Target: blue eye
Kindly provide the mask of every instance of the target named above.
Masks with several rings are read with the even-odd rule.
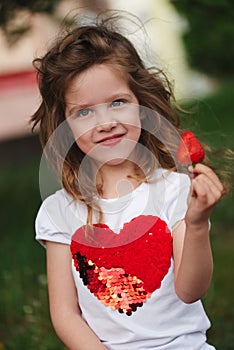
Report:
[[[77,111],[75,115],[78,117],[85,117],[89,115],[92,111],[90,108],[85,108],[79,111]]]
[[[110,105],[112,107],[119,107],[124,104],[124,100],[120,99],[114,101],[112,101]]]

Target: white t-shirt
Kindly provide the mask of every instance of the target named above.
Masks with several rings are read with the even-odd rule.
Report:
[[[170,231],[174,224],[185,217],[187,206],[187,200],[190,188],[190,180],[186,175],[175,173],[169,173],[160,169],[155,172],[154,180],[149,183],[144,183],[127,195],[117,199],[100,199],[99,203],[104,214],[104,220],[105,226],[95,228],[89,246],[85,245],[86,236],[84,229],[86,223],[87,213],[86,206],[82,203],[73,201],[71,197],[63,190],[58,191],[44,201],[39,211],[36,221],[36,239],[44,244],[47,240],[71,245],[73,253],[73,260],[72,269],[83,318],[97,335],[107,349],[114,350],[214,350],[214,347],[206,343],[206,331],[211,326],[200,301],[190,304],[186,304],[177,297],[174,288],[174,268],[172,254],[172,241]]]

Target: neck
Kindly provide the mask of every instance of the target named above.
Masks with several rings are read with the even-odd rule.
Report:
[[[138,187],[141,182],[140,180],[136,179],[136,168],[135,164],[127,160],[119,166],[115,165],[109,165],[107,164],[103,165],[99,171],[97,178],[97,187],[101,189],[100,196],[104,198],[115,198],[123,196],[132,191],[137,187]]]

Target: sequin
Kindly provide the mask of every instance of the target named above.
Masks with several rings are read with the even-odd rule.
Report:
[[[120,268],[115,268],[107,269],[103,267],[97,267],[92,261],[79,253],[76,253],[75,258],[80,275],[80,276],[85,286],[86,284],[88,288],[105,306],[111,306],[111,310],[117,310],[121,313],[124,313],[129,316],[136,311],[138,307],[141,307],[146,300],[152,295],[146,292],[143,287],[143,282],[135,276],[131,276],[130,274],[126,274],[124,269]]]
[[[81,243],[81,237],[84,242],[85,234],[85,228],[81,227],[75,233],[72,238],[71,249],[75,268],[79,273],[84,285],[99,299],[102,304],[109,307],[113,310],[117,310],[122,314],[130,316],[140,308],[141,308],[154,291],[160,287],[163,279],[167,273],[170,266],[172,251],[172,238],[169,230],[165,222],[156,217],[150,216],[141,216],[125,224],[121,232],[117,235],[106,226],[99,224],[97,233],[94,226],[94,234],[100,234],[101,240],[106,239],[103,232],[108,235],[107,239],[108,243],[114,242],[113,246],[105,249],[104,245],[96,247]],[[115,243],[124,241],[126,234],[126,244],[118,245]],[[145,232],[139,234],[141,227],[148,228]],[[128,242],[131,235],[137,237],[134,241]]]

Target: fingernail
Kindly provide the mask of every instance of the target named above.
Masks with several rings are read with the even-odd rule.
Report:
[[[193,167],[194,166],[190,165],[188,167],[188,172],[193,173]]]

